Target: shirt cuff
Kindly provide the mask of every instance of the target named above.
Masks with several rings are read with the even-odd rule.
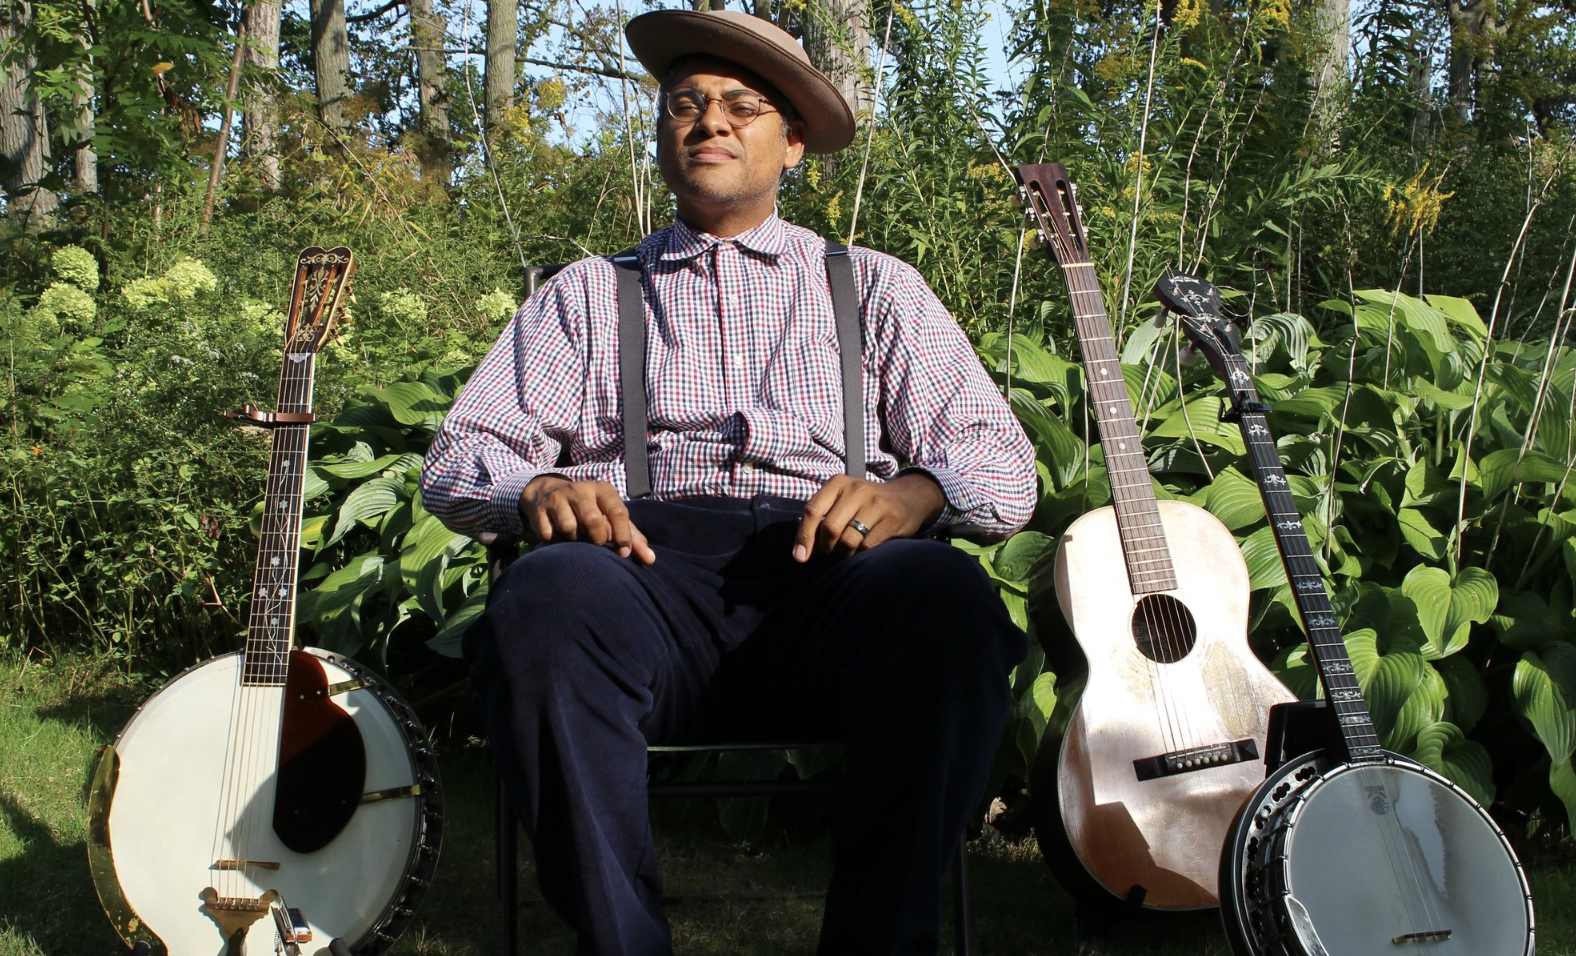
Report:
[[[939,485],[946,500],[938,517],[928,528],[922,529],[922,533],[942,533],[964,522],[967,515],[976,507],[966,483],[958,473],[950,469],[919,466],[910,466],[901,470],[897,477],[914,471],[927,475]]]
[[[493,482],[490,493],[488,530],[493,530],[519,537],[524,535],[524,523],[521,511],[521,497],[527,484],[544,472],[533,469],[522,469],[502,476]]]

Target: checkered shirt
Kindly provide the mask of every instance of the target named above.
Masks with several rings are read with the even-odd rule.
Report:
[[[648,442],[654,498],[775,495],[805,499],[844,468],[843,383],[822,238],[775,217],[728,240],[696,232],[681,223],[649,235],[638,247],[647,319]],[[423,505],[456,531],[521,533],[521,491],[540,473],[606,481],[627,494],[622,432],[615,266],[599,256],[568,265],[523,305],[462,391],[428,451],[422,478]],[[1034,450],[953,319],[915,271],[893,257],[858,247],[851,250],[865,340],[862,358],[868,480],[889,480],[906,468],[923,470],[939,483],[947,500],[936,529],[984,538],[1007,535],[1027,522],[1036,501]]]

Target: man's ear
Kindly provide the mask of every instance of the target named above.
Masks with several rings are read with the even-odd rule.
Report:
[[[805,121],[800,118],[794,118],[785,128],[785,137],[786,146],[783,164],[784,170],[794,168],[802,159],[805,151],[804,140]]]

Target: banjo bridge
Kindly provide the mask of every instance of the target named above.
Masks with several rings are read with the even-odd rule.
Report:
[[[1444,941],[1451,937],[1452,929],[1441,929],[1408,933],[1392,938],[1392,944],[1418,943]]]
[[[270,861],[238,860],[226,859],[216,860],[211,869],[219,871],[240,871],[250,868],[273,870],[278,870],[281,866],[280,862]]]
[[[1239,740],[1174,751],[1133,761],[1136,777],[1141,781],[1188,773],[1213,767],[1223,766],[1258,759],[1259,754],[1256,742],[1251,737]]]

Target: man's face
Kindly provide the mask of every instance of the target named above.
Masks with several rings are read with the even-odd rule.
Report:
[[[711,99],[698,120],[684,124],[663,112],[658,133],[657,160],[664,179],[676,197],[680,216],[694,227],[721,235],[735,235],[760,223],[772,212],[782,171],[797,165],[803,155],[802,120],[793,120],[784,127],[782,114],[775,111],[786,105],[780,94],[754,73],[735,64],[710,57],[688,59],[668,82],[667,91],[694,90]],[[717,100],[742,93],[763,96],[766,110],[747,126],[734,128]]]

